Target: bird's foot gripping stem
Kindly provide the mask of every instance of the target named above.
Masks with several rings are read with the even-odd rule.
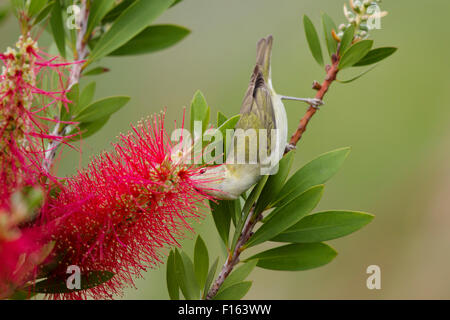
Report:
[[[281,96],[281,99],[286,100],[301,101],[306,103],[316,109],[320,109],[319,107],[323,105],[324,104],[323,100],[315,98],[301,98],[286,96]]]
[[[296,149],[296,146],[293,145],[289,143],[287,145],[286,143],[285,152],[289,152]]]

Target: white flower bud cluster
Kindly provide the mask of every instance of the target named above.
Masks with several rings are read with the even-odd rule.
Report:
[[[348,21],[348,24],[341,24],[336,34],[338,38],[342,39],[345,31],[352,25],[355,27],[355,41],[363,40],[368,38],[370,30],[381,28],[380,23],[381,18],[387,15],[387,11],[381,11],[379,6],[380,0],[350,0],[349,7],[344,3],[344,14]]]

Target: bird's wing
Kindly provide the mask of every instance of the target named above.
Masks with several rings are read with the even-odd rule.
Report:
[[[273,39],[271,35],[260,40],[257,45],[257,54],[256,65],[252,74],[248,89],[244,98],[240,111],[241,117],[235,128],[244,130],[255,129],[258,136],[260,129],[265,129],[267,134],[267,154],[271,154],[271,139],[272,129],[276,129],[275,112],[272,99],[272,91],[270,85],[270,62]],[[245,151],[248,156],[249,147],[246,142]],[[235,139],[232,140],[236,143]]]
[[[259,138],[259,129],[266,129],[267,155],[271,155],[271,141],[272,129],[276,129],[275,113],[270,89],[268,87],[260,70],[259,66],[256,66],[249,89],[252,93],[245,98],[241,111],[241,117],[235,129],[241,129],[246,130],[251,129],[255,129]],[[246,153],[248,153],[249,146],[245,146]]]

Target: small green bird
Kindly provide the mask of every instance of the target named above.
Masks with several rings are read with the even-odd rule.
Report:
[[[278,167],[278,162],[283,156],[287,143],[288,126],[287,115],[282,100],[293,100],[305,102],[315,107],[322,105],[322,101],[318,99],[298,98],[280,95],[276,93],[272,85],[271,72],[271,54],[273,42],[273,37],[269,36],[260,40],[257,45],[257,60],[240,112],[241,117],[236,126],[231,145],[224,165],[204,169],[204,174],[211,182],[204,183],[209,193],[218,199],[225,199],[229,200],[236,199],[261,179],[262,175],[275,173]],[[238,132],[246,131],[253,128],[258,139],[253,146],[250,138],[239,139]],[[257,149],[256,161],[250,162],[251,156],[251,151]],[[267,147],[265,153],[260,150],[263,146]],[[244,159],[248,162],[243,163],[238,159]],[[263,144],[262,139],[267,141]]]

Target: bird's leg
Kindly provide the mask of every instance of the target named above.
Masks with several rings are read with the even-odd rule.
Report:
[[[301,101],[306,103],[317,109],[319,109],[319,106],[323,105],[324,103],[321,99],[313,98],[301,98],[286,96],[280,96],[282,100],[286,100]]]

